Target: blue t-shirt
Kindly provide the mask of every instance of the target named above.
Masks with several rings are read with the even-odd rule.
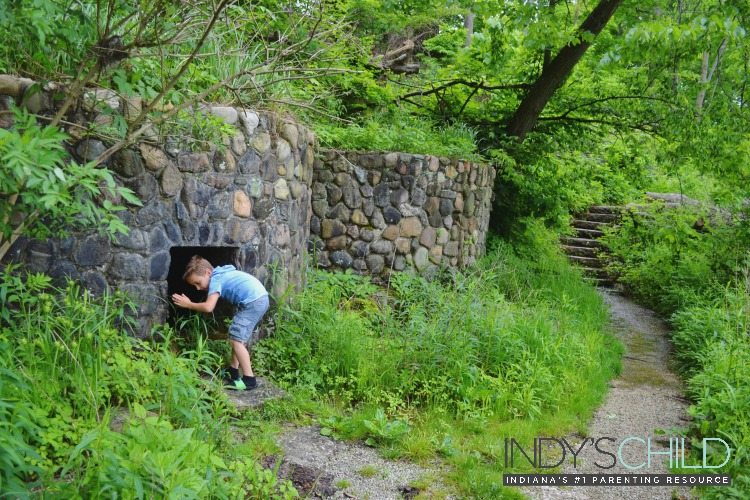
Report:
[[[245,272],[237,270],[233,265],[218,266],[212,272],[208,287],[208,295],[219,292],[220,296],[235,305],[246,305],[268,294],[262,283],[255,277]]]

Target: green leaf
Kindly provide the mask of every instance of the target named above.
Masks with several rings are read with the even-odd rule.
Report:
[[[132,410],[135,417],[142,420],[146,418],[148,414],[148,413],[144,406],[138,403],[134,403],[133,406]]]

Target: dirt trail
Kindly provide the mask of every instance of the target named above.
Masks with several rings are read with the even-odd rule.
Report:
[[[683,396],[680,381],[670,369],[670,346],[667,326],[654,313],[615,293],[601,291],[610,308],[613,327],[625,346],[622,374],[610,383],[610,390],[604,403],[597,411],[589,425],[589,437],[597,438],[606,436],[615,438],[618,444],[628,436],[651,438],[652,451],[668,451],[668,437],[680,435],[679,429],[687,426],[687,403]],[[630,500],[655,499],[690,498],[688,488],[644,486],[608,486],[560,487],[536,486],[522,489],[530,498],[547,500],[566,499],[594,500],[626,499]],[[607,457],[592,450],[591,459],[580,461],[573,467],[572,460],[562,468],[561,473],[658,474],[668,473],[666,456],[654,456],[649,469],[630,470],[618,463],[615,467],[604,471],[593,462],[605,463]],[[623,447],[622,458],[629,464],[640,464],[645,458],[645,447],[633,442],[634,446]],[[583,441],[582,436],[569,436],[568,440],[576,446]]]
[[[262,461],[264,467],[275,470],[281,478],[291,480],[303,498],[375,500],[397,500],[415,498],[419,493],[421,498],[450,498],[439,479],[442,472],[437,460],[431,468],[400,460],[388,460],[380,456],[377,450],[358,442],[339,441],[320,434],[320,426],[305,426],[297,427],[289,425],[276,439],[282,453],[278,456],[269,456]],[[284,397],[285,393],[269,380],[258,378],[258,388],[252,391],[227,391],[228,398],[239,410],[256,408],[269,400]]]
[[[374,449],[355,442],[338,441],[321,435],[319,427],[292,427],[276,439],[284,452],[284,467],[293,474],[288,475],[302,492],[314,491],[310,498],[373,500],[389,500],[410,499],[421,493],[420,498],[446,498],[439,479],[441,473],[439,467],[429,468],[403,461],[385,459]],[[426,490],[412,486],[421,483],[428,486]],[[313,489],[304,483],[314,484]],[[310,476],[307,481],[304,476]]]

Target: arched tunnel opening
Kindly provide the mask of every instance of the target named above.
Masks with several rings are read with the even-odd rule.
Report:
[[[197,290],[186,283],[182,278],[188,263],[194,255],[198,255],[209,261],[213,267],[230,264],[239,268],[238,263],[239,248],[233,247],[181,246],[177,246],[170,249],[171,262],[167,278],[169,302],[173,293],[184,294],[194,302],[203,302],[206,298],[206,292]],[[226,333],[227,329],[224,319],[233,317],[233,307],[229,304],[220,300],[212,315],[204,315],[211,325],[215,324],[215,331],[211,332],[211,336]],[[174,326],[178,326],[193,316],[201,313],[171,305],[169,317],[169,323]]]

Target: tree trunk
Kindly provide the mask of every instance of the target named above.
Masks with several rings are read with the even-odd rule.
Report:
[[[704,51],[703,54],[701,73],[699,83],[702,87],[699,91],[696,98],[696,113],[699,117],[702,112],[704,105],[707,87],[710,82],[711,82],[726,48],[727,40],[725,37],[720,44],[715,58],[709,70],[710,54],[708,50]]]
[[[549,47],[545,47],[543,54],[543,61],[542,70],[544,71],[547,67],[551,61],[552,57],[551,49]],[[556,6],[560,0],[550,0],[548,8],[552,14]]]
[[[599,34],[622,2],[622,0],[601,0],[581,25],[579,29],[580,37],[578,43],[563,47],[544,69],[525,97],[508,123],[506,131],[508,135],[517,137],[519,140],[523,140],[528,132],[532,130],[536,123],[540,114],[556,90],[560,88],[591,44],[583,38],[586,33],[595,36]]]
[[[673,91],[675,94],[678,93],[680,87],[679,64],[680,60],[679,59],[678,51],[676,49],[672,55],[673,59],[673,69],[672,67],[673,75],[672,81],[673,87]],[[679,27],[682,23],[682,17],[684,10],[684,6],[682,0],[677,0],[677,16],[676,20]]]
[[[469,10],[466,15],[464,19],[464,26],[466,30],[466,34],[465,43],[464,47],[470,47],[472,40],[474,25],[475,14],[470,10]]]

